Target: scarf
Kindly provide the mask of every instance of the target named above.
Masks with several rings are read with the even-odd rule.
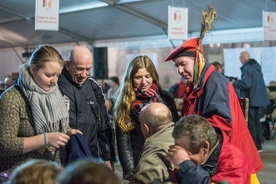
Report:
[[[205,62],[204,55],[203,57],[202,50],[203,50],[202,47],[198,46],[197,50],[196,51],[196,57],[194,63],[194,80],[193,78],[194,83],[198,83],[198,80],[201,75]]]
[[[157,85],[153,83],[150,88],[146,91],[140,91],[136,88],[133,89],[136,95],[136,100],[131,106],[131,110],[137,119],[139,119],[139,114],[142,108],[146,105],[153,102],[163,102],[161,98],[159,97],[158,93],[158,89]]]
[[[24,66],[20,70],[20,76],[19,74],[18,84],[22,92],[25,96],[29,103],[30,104],[34,121],[34,128],[36,134],[41,134],[47,132],[61,132],[65,133],[68,127],[69,117],[68,111],[66,107],[61,93],[57,85],[51,87],[49,91],[46,91],[42,89],[36,84],[31,76]]]

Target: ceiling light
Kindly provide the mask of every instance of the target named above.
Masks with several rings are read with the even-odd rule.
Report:
[[[60,9],[59,13],[61,14],[74,12],[79,11],[91,9],[103,7],[108,6],[108,4],[103,2],[92,2],[88,3],[85,3],[72,6],[71,6],[64,8],[60,8]]]

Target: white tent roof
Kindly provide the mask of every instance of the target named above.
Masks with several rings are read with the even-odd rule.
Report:
[[[25,47],[41,44],[43,43],[52,44],[72,42],[82,42],[95,43],[95,41],[99,41],[115,39],[126,39],[133,38],[138,39],[143,37],[160,36],[166,39],[168,23],[168,6],[188,7],[188,31],[190,35],[197,34],[200,30],[201,14],[202,10],[206,10],[211,3],[217,11],[218,19],[214,26],[218,34],[218,39],[230,38],[229,32],[225,32],[225,30],[235,30],[231,32],[239,33],[239,36],[233,35],[230,41],[235,42],[246,37],[248,41],[258,41],[261,39],[262,15],[262,11],[275,11],[276,4],[275,0],[180,0],[145,0],[141,1],[135,0],[60,0],[59,31],[34,31],[35,4],[36,0],[0,0],[0,48],[5,48],[18,46]]]

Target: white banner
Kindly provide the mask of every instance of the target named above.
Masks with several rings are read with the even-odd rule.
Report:
[[[35,30],[48,30],[57,31],[59,27],[59,0],[36,0],[35,19]]]
[[[187,40],[188,36],[188,8],[170,7],[169,5],[168,10],[168,38],[171,40]]]
[[[274,12],[267,12],[263,11],[263,26],[264,40],[276,40],[276,13]]]

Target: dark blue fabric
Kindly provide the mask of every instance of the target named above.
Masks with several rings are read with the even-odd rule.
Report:
[[[78,133],[77,134],[71,135],[68,144],[67,143],[65,150],[66,148],[66,158],[65,163],[66,165],[71,163],[79,159],[85,159],[89,158],[90,159],[94,159],[94,158],[91,153],[84,139],[82,134]]]
[[[200,82],[196,90],[200,90],[203,86],[204,90],[202,94],[198,97],[196,105],[194,111],[196,112],[200,112],[203,117],[208,118],[212,117],[214,114],[222,117],[226,122],[230,123],[233,119],[233,118],[231,114],[229,100],[229,95],[228,86],[229,82],[227,78],[215,70],[211,73],[208,79],[204,79],[206,74],[209,69],[210,71],[210,67],[214,67],[211,63],[206,63],[202,71],[202,74],[200,78]]]
[[[4,183],[8,181],[11,175],[11,173],[0,173],[0,183]]]
[[[269,100],[265,84],[263,77],[263,75],[260,64],[255,60],[253,59],[249,59],[241,68],[242,75],[241,76],[241,80],[237,80],[233,82],[233,86],[241,90],[241,97],[245,97],[249,99],[249,106],[252,107],[265,107],[269,104]]]
[[[179,164],[179,173],[178,171],[177,176],[178,182],[179,180],[181,184],[210,184],[211,182],[209,173],[201,167],[197,165],[190,160],[187,160]]]

